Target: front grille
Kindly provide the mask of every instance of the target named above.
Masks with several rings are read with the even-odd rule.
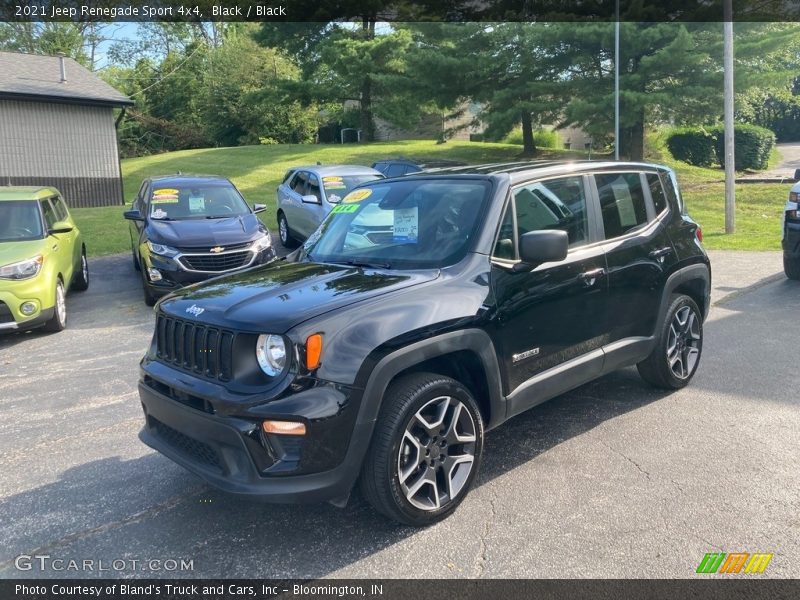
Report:
[[[221,272],[240,268],[248,264],[253,256],[251,252],[247,251],[235,252],[219,254],[207,254],[183,255],[179,259],[187,269],[198,271]]]
[[[254,243],[251,241],[241,243],[229,244],[209,245],[189,247],[179,246],[176,248],[182,253],[197,253],[202,254],[209,253],[210,249],[217,246],[224,248],[224,251],[230,251],[247,249]]]
[[[0,324],[14,322],[14,318],[12,314],[10,309],[4,302],[0,301]]]
[[[153,416],[149,416],[150,427],[152,428],[158,437],[175,449],[188,457],[218,470],[222,470],[219,457],[216,451],[209,445],[186,435],[165,424]]]
[[[162,361],[205,376],[223,381],[229,381],[232,376],[232,355],[235,333],[189,321],[185,321],[159,314],[157,318],[156,333],[157,357]]]

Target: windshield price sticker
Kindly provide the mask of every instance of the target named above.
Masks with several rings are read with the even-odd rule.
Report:
[[[179,190],[175,189],[158,189],[153,191],[152,201],[154,204],[161,203],[177,203],[179,200]]]
[[[205,202],[204,197],[189,197],[189,208],[190,212],[201,212],[205,210]]]
[[[372,189],[358,189],[360,190],[355,190],[347,194],[343,199],[343,203],[348,203],[359,202],[369,197],[372,193]]]
[[[358,211],[359,206],[354,204],[346,205],[348,204],[339,204],[333,208],[331,212],[334,213],[353,213]]]
[[[417,243],[418,235],[418,208],[415,206],[410,208],[398,209],[394,210],[393,235],[393,241],[401,243]]]

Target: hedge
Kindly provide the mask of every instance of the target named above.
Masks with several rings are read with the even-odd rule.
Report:
[[[706,167],[715,164],[717,156],[715,150],[716,142],[714,132],[697,127],[686,127],[673,130],[667,137],[667,145],[670,152],[675,159],[683,161],[693,165]]]
[[[743,124],[734,126],[735,170],[753,169],[758,170],[767,169],[770,153],[775,144],[776,138],[773,132],[765,128],[754,125]],[[724,147],[724,129],[719,126],[716,130],[716,153],[719,164],[724,167],[725,152]]]
[[[693,165],[706,167],[718,163],[724,167],[724,130],[720,125],[711,128],[689,127],[675,129],[667,136],[667,145],[673,157]],[[770,130],[753,125],[737,124],[734,131],[735,157],[735,170],[749,169],[760,170],[767,168],[770,153],[775,144],[775,134]]]

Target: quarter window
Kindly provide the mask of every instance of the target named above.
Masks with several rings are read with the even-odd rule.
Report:
[[[621,236],[647,222],[647,211],[640,177],[639,173],[595,174],[601,207],[605,236],[608,239]]]
[[[647,173],[646,176],[654,206],[656,215],[660,214],[667,208],[667,202],[664,190],[659,175],[655,173]]]
[[[548,229],[565,230],[568,235],[570,248],[588,243],[588,223],[585,188],[582,175],[536,182],[517,189],[514,193],[516,216],[517,237],[532,231]]]
[[[43,213],[46,224],[49,230],[54,226],[57,220],[54,210],[52,206],[48,200],[42,200],[41,203]]]

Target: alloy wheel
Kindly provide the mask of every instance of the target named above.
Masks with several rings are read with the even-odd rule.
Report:
[[[279,219],[279,233],[281,242],[285,244],[288,240],[288,225],[284,216]]]
[[[700,355],[701,336],[700,331],[700,320],[690,306],[683,306],[677,310],[672,320],[667,338],[667,357],[670,368],[674,376],[680,379],[686,379],[692,374]]]
[[[65,295],[63,285],[59,282],[56,288],[56,311],[58,320],[62,325],[66,325],[66,306]]]
[[[400,487],[407,500],[416,508],[427,511],[437,511],[458,496],[468,480],[474,464],[477,438],[475,421],[466,406],[459,399],[449,396],[440,396],[429,401],[413,415],[406,427],[399,449],[397,461],[397,473]]]

